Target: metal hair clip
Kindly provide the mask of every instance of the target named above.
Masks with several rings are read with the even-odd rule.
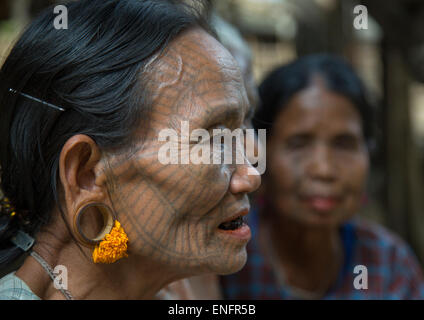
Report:
[[[47,102],[34,97],[29,95],[15,90],[16,89],[9,88],[9,92],[20,95],[26,98],[37,102],[52,108],[56,110],[62,111],[66,111],[64,108],[57,106]]]

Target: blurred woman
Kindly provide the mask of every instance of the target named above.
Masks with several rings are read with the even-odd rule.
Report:
[[[261,104],[254,118],[255,128],[267,130],[267,170],[263,178],[263,189],[254,214],[258,218],[257,231],[248,246],[248,265],[237,274],[221,278],[225,297],[235,299],[405,299],[424,297],[422,271],[411,249],[398,237],[384,228],[355,217],[362,204],[369,167],[369,152],[368,143],[371,137],[372,111],[366,99],[363,85],[350,66],[339,58],[326,55],[315,55],[305,57],[275,70],[264,80],[259,89]]]

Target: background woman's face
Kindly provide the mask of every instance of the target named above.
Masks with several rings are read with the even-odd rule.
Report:
[[[165,54],[154,62],[148,84],[152,96],[153,104],[147,136],[140,143],[130,159],[112,161],[109,183],[113,202],[129,237],[129,254],[140,258],[140,263],[151,260],[161,266],[168,266],[170,271],[189,275],[203,272],[228,273],[238,271],[246,261],[245,247],[250,236],[246,231],[243,238],[236,232],[223,231],[217,226],[249,208],[247,193],[255,190],[260,184],[260,176],[246,176],[248,165],[204,164],[161,164],[158,160],[158,150],[165,144],[157,139],[161,129],[173,129],[181,136],[181,121],[189,121],[190,131],[200,127],[211,132],[213,128],[227,128],[231,130],[242,127],[248,112],[249,106],[241,75],[231,55],[213,38],[203,31],[195,30],[183,34],[170,44]],[[193,142],[187,147],[192,148]]]
[[[306,224],[320,226],[336,226],[349,218],[357,211],[360,206],[369,165],[368,155],[363,136],[360,117],[353,104],[344,96],[327,90],[320,79],[315,79],[311,86],[297,93],[280,113],[274,123],[272,134],[268,139],[267,154],[266,190],[278,212],[290,218]]]

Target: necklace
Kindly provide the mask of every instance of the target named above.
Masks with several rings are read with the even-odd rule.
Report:
[[[35,242],[34,238],[21,230],[18,230],[15,236],[11,238],[11,242],[17,247],[21,249],[26,252],[29,251],[31,256],[39,263],[49,276],[55,284],[55,277],[54,272],[47,262],[37,253],[31,249]],[[73,298],[69,291],[65,289],[61,286],[58,288],[67,300],[73,300]]]
[[[34,251],[32,250],[30,253],[30,254],[43,268],[52,280],[54,283],[56,278],[52,269],[46,261],[38,254]],[[74,300],[72,296],[68,290],[61,287],[59,287],[58,290],[65,296],[66,300]]]

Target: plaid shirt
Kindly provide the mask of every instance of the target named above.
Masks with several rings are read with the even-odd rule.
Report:
[[[363,221],[358,218],[342,226],[340,232],[344,248],[345,256],[344,265],[336,282],[322,299],[424,299],[424,285],[421,267],[410,248],[397,236],[380,226]],[[255,229],[253,224],[253,236],[247,247],[248,259],[247,263],[241,271],[233,275],[221,277],[221,282],[224,298],[229,299],[297,299],[288,287],[279,286],[269,261],[261,252],[255,233]],[[354,279],[360,275],[353,272],[356,265],[366,266],[368,271],[368,289],[354,289]]]

